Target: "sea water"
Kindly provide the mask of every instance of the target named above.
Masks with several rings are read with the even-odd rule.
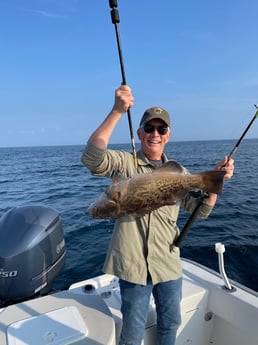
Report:
[[[102,267],[112,233],[114,221],[110,220],[95,220],[85,213],[86,208],[110,183],[110,179],[92,176],[80,160],[84,146],[54,146],[46,147],[0,148],[0,216],[13,207],[28,205],[43,205],[51,207],[58,211],[62,217],[67,253],[67,257],[65,267],[56,280],[54,285],[55,289],[65,289],[75,282],[93,277],[102,273]],[[226,246],[225,261],[225,268],[229,277],[253,289],[258,291],[258,157],[258,140],[254,139],[243,140],[235,156],[235,172],[233,178],[224,184],[223,194],[219,197],[216,205],[211,215],[206,219],[197,219],[192,226],[181,246],[181,256],[194,260],[218,271],[217,255],[214,249],[215,243],[221,242]],[[169,159],[175,159],[193,173],[213,169],[215,164],[231,151],[235,144],[234,140],[217,141],[170,142],[166,147],[166,153]],[[181,210],[178,223],[182,230],[190,215]],[[111,145],[116,149],[131,150],[131,144]]]

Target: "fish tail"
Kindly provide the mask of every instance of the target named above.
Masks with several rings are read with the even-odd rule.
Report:
[[[202,177],[203,186],[201,188],[206,191],[212,193],[218,194],[222,194],[223,184],[224,179],[225,171],[221,171],[213,170],[214,171],[209,171],[201,173],[200,174]]]

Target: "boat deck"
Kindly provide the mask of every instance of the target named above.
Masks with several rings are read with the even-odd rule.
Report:
[[[120,308],[121,303],[118,278],[110,275],[104,275],[74,284],[66,291],[59,292],[6,307],[0,310],[0,345],[91,345],[102,344],[117,345],[122,323]],[[182,309],[182,324],[179,328],[176,345],[258,345],[258,330],[257,326],[258,314],[258,297],[256,293],[239,285],[231,292],[224,288],[222,279],[214,272],[192,262],[183,260],[183,296],[181,305]],[[154,301],[151,297],[145,333],[144,344],[149,345],[155,345],[156,315]]]
[[[258,332],[257,328],[258,312],[258,296],[255,292],[235,283],[236,288],[234,292],[230,292],[224,287],[223,282],[219,274],[202,266],[188,260],[183,260],[183,294],[181,306],[182,314],[182,324],[178,332],[176,345],[184,345],[188,344],[205,345],[209,344],[218,345],[258,345]],[[103,275],[71,286],[71,290],[75,293],[99,294],[108,306],[114,318],[116,327],[116,337],[118,341],[122,323],[122,318],[120,310],[121,301],[120,296],[118,280],[115,276]],[[155,335],[156,321],[155,304],[152,297],[150,301],[148,320],[146,326],[144,343],[150,345],[155,345]]]

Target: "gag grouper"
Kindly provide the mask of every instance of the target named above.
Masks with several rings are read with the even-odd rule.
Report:
[[[150,173],[135,174],[131,177],[126,179],[119,177],[115,177],[112,184],[90,205],[86,212],[94,218],[105,219],[114,219],[129,215],[139,217],[149,213],[165,205],[174,205],[185,197],[188,191],[192,189],[200,189],[211,193],[220,194],[222,193],[224,175],[226,171],[217,171],[215,170],[202,172],[194,174],[184,174],[181,166],[177,163],[173,161],[168,161],[159,168]]]

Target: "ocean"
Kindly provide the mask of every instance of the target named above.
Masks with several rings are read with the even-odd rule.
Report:
[[[102,274],[102,266],[112,233],[113,220],[95,220],[84,213],[87,207],[104,189],[111,182],[108,178],[93,177],[80,161],[84,146],[54,146],[46,147],[0,148],[0,217],[11,208],[26,205],[43,205],[51,207],[59,212],[62,218],[67,254],[65,266],[54,283],[54,289],[66,289],[73,283]],[[225,182],[223,193],[218,199],[217,203],[211,215],[205,220],[197,219],[194,223],[181,246],[181,256],[198,262],[218,271],[217,255],[214,249],[215,243],[220,242],[225,245],[226,251],[224,256],[225,268],[229,278],[233,279],[258,292],[258,156],[258,139],[244,139],[234,156],[235,162],[235,173],[232,179]],[[185,166],[192,173],[212,169],[217,162],[230,153],[236,142],[232,140],[217,141],[170,142],[166,147],[166,153],[169,159],[174,159]],[[177,224],[182,228],[190,216],[182,210]],[[120,149],[131,150],[131,144],[117,144],[110,147]]]

